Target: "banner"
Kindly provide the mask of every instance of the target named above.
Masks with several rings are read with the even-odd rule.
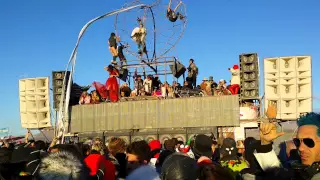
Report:
[[[7,128],[1,128],[0,131],[0,133],[8,133],[9,131],[9,129]]]

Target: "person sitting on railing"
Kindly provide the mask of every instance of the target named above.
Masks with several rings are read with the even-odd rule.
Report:
[[[175,98],[174,88],[171,86],[170,85],[167,89],[168,94],[168,98]]]
[[[140,91],[143,87],[143,81],[141,77],[141,75],[136,75],[138,76],[135,76],[134,86],[134,90],[136,94],[136,96],[139,96],[140,95],[139,92],[140,94],[139,89]]]
[[[185,90],[193,89],[192,86],[193,85],[190,85],[188,81],[185,81],[184,84],[184,86],[180,89]]]
[[[152,81],[152,89],[160,89],[160,85],[162,84],[158,76],[159,75],[155,75]]]
[[[131,91],[132,91],[128,85],[129,84],[126,83],[122,84],[120,88],[121,96],[122,97],[130,97]]]
[[[112,102],[117,102],[119,99],[119,87],[118,83],[117,78],[119,75],[119,74],[118,70],[111,65],[107,66],[109,67],[104,67],[105,70],[108,71],[110,76],[107,81],[106,84],[107,89],[108,93],[109,100]]]
[[[150,75],[148,75],[146,79],[145,79],[143,83],[145,92],[146,92],[146,95],[151,95],[152,93],[152,76]]]
[[[155,97],[162,97],[161,90],[160,92],[159,88],[155,88],[153,91],[152,96]]]
[[[224,79],[221,79],[219,82],[218,86],[215,91],[215,95],[229,95],[232,93],[228,90],[226,82]]]
[[[91,92],[91,103],[93,104],[97,104],[101,102],[101,99],[96,90],[95,90]]]
[[[80,106],[82,104],[90,104],[91,102],[91,97],[88,93],[87,91],[84,91],[81,96],[79,102]]]

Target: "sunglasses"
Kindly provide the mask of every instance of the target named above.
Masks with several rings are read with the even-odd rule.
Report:
[[[315,143],[313,139],[309,138],[304,138],[300,139],[298,138],[294,138],[293,141],[296,147],[299,148],[301,144],[302,141],[307,147],[312,148],[315,146]]]

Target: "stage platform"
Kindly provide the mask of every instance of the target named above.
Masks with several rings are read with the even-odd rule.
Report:
[[[107,103],[73,106],[71,110],[71,117],[70,131],[73,133],[96,132],[113,131],[125,130],[144,129],[179,128],[200,127],[231,126],[240,126],[240,121],[239,98],[236,96],[229,95],[231,96],[222,96],[216,97],[212,96],[206,97],[196,97],[158,100],[146,100],[132,101],[113,103]]]

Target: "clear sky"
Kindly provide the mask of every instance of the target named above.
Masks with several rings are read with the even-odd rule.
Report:
[[[268,57],[303,55],[312,55],[313,61],[313,91],[315,96],[320,97],[320,78],[317,70],[320,65],[320,21],[319,0],[234,0],[204,0],[200,1],[192,0],[183,1],[187,6],[188,25],[185,33],[178,45],[167,55],[176,56],[186,65],[190,58],[194,58],[200,70],[199,79],[212,75],[216,80],[223,79],[231,79],[227,68],[239,62],[238,57],[241,53],[258,52],[262,65],[262,59]],[[110,1],[106,0],[89,1],[85,0],[53,0],[49,1],[37,0],[29,1],[19,0],[0,0],[0,58],[1,66],[0,77],[1,87],[0,91],[1,101],[0,128],[9,126],[14,135],[24,132],[20,124],[18,86],[18,79],[25,78],[50,76],[53,70],[64,70],[77,38],[79,32],[83,25],[93,18],[120,7],[127,2],[123,0]],[[114,31],[114,24],[115,18],[111,17],[97,22],[86,33],[80,45],[78,52],[75,78],[76,82],[83,85],[90,84],[94,79],[104,83],[108,76],[102,67],[109,64],[111,57],[107,48],[107,42],[110,32]],[[157,26],[157,30],[165,32],[170,29],[165,20],[165,6],[161,5],[155,14],[164,20]],[[120,26],[124,26],[137,17],[123,14]],[[314,100],[314,108],[320,110],[319,100]],[[158,37],[160,41],[166,41],[164,37]],[[131,28],[126,30],[131,33]]]

